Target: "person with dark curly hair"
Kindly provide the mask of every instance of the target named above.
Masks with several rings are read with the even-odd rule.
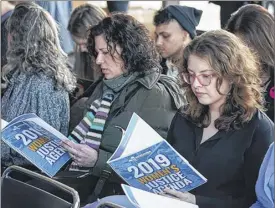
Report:
[[[265,102],[266,113],[274,123],[274,77],[275,63],[274,59],[275,55],[275,20],[273,16],[263,7],[259,5],[248,4],[242,7],[236,12],[234,13],[228,21],[225,29],[228,31],[233,33],[243,40],[246,44],[253,52],[257,54],[259,60],[261,75],[262,86],[265,90]]]
[[[9,122],[18,116],[27,113],[35,113],[49,124],[65,135],[68,135],[70,110],[69,107],[69,93],[74,90],[76,83],[76,78],[67,66],[67,57],[61,48],[58,36],[58,32],[56,23],[49,13],[35,3],[29,2],[17,4],[7,23],[8,35],[8,40],[7,63],[2,70],[2,75],[7,87],[1,101],[1,118]],[[6,144],[2,143],[1,148],[1,158],[2,166],[19,165],[31,165],[28,161],[18,154],[9,148]]]
[[[88,43],[88,51],[95,59],[100,68],[103,75],[102,79],[98,82],[94,91],[86,100],[85,105],[74,105],[71,110],[71,120],[70,125],[73,129],[70,137],[80,143],[75,143],[68,141],[63,144],[72,156],[73,161],[69,169],[75,171],[90,172],[92,176],[99,177],[110,171],[110,167],[106,163],[108,159],[115,151],[120,141],[122,134],[120,130],[116,126],[126,129],[132,115],[135,112],[157,131],[165,139],[172,119],[176,112],[184,103],[179,87],[175,79],[161,74],[161,68],[159,64],[159,57],[155,47],[154,42],[150,37],[149,32],[145,26],[129,15],[117,13],[105,18],[98,24],[89,30]],[[105,196],[117,193],[122,193],[119,177],[113,174],[107,180],[103,189],[96,193],[101,192],[101,196]],[[91,183],[97,180],[91,179]]]
[[[228,208],[242,208],[249,207],[256,201],[255,186],[262,161],[270,145],[274,139],[274,123],[262,111],[263,98],[260,86],[260,78],[256,58],[240,39],[225,30],[208,31],[197,37],[185,48],[182,76],[184,90],[188,104],[181,108],[174,117],[168,133],[167,140],[191,165],[207,178],[207,182],[189,192],[184,193],[169,189],[164,189],[164,193],[184,201],[195,204],[202,208],[211,208],[215,207]],[[109,201],[128,207],[126,196],[114,196],[102,199],[102,203]]]

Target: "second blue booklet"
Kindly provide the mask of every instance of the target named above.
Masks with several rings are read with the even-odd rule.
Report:
[[[2,140],[14,150],[20,154],[28,160],[43,172],[49,176],[49,177],[53,177],[71,158],[66,150],[61,147],[61,141],[68,139],[68,138],[52,127],[43,120],[36,115],[32,113],[22,115],[14,119],[10,123],[6,124],[6,127],[1,131]]]
[[[107,162],[118,175],[127,182],[130,186],[154,193],[161,193],[164,188],[168,188],[183,192],[191,190],[205,183],[208,180],[193,167],[189,163],[186,159],[179,154],[175,149],[144,121],[136,114],[134,113],[117,149],[110,159]]]

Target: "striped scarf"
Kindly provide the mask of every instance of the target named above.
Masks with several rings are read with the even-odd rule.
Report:
[[[95,100],[91,105],[88,111],[85,116],[82,120],[75,128],[69,137],[69,139],[74,139],[80,143],[84,143],[94,149],[99,150],[106,120],[107,120],[108,116],[112,103],[119,94],[120,91],[128,84],[135,80],[140,73],[133,73],[127,76],[123,75],[123,74],[115,78],[107,80],[103,79],[104,86],[103,87],[103,95],[102,99]],[[73,161],[69,170],[72,171],[76,171],[89,172],[89,168],[80,167],[76,165]]]
[[[101,143],[102,134],[104,129],[105,123],[108,117],[108,116],[112,102],[114,99],[114,94],[110,93],[106,93],[101,100],[99,99],[94,101],[91,105],[84,117],[81,121],[74,129],[68,139],[72,139],[77,141],[80,143],[84,143],[92,148],[96,150],[98,150]],[[72,171],[76,171],[89,172],[89,168],[85,168],[77,166],[76,162],[72,162],[72,163],[69,170]]]

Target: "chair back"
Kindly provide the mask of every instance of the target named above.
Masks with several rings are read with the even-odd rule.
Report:
[[[50,178],[18,166],[11,166],[4,171],[1,180],[1,202],[2,208],[23,208],[27,207],[44,208],[80,208],[80,201],[78,193],[72,188]],[[36,179],[61,191],[72,196],[72,202],[69,202],[50,193],[42,189],[29,184],[24,181],[20,181],[17,177],[16,179],[11,176],[15,171],[17,175],[23,174],[21,175],[27,176],[33,179]]]

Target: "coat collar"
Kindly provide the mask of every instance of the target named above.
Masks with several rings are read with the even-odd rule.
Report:
[[[147,89],[152,89],[153,87],[159,79],[161,75],[161,74],[160,70],[156,68],[157,69],[152,69],[147,71],[141,76],[139,77],[131,83],[127,84],[130,85],[131,85],[138,82],[139,83],[145,87]],[[103,86],[102,77],[96,81],[93,85],[94,86],[90,86],[91,88],[91,92],[87,93],[85,93],[85,96],[90,96],[88,102],[89,104],[93,101],[102,97],[103,90]],[[119,93],[121,94],[125,94],[127,92],[124,92],[126,88]],[[92,92],[92,94],[90,95],[89,94]],[[120,95],[119,97],[121,97]]]
[[[153,87],[158,81],[161,75],[161,73],[160,69],[156,68],[149,70],[144,73],[142,77],[139,77],[136,81],[143,85],[145,88],[149,89],[149,90],[153,88]]]

